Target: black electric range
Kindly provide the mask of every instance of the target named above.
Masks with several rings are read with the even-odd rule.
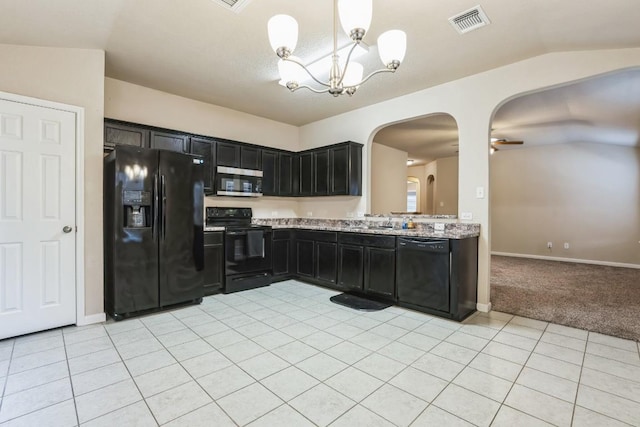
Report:
[[[206,207],[206,226],[224,227],[225,243],[225,282],[224,293],[230,293],[270,285],[272,277],[271,238],[272,230],[270,226],[266,226],[251,224],[252,208],[214,207]]]

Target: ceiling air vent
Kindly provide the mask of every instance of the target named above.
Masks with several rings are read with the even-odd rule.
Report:
[[[490,21],[482,9],[480,5],[478,5],[455,16],[449,18],[448,20],[458,33],[463,34],[474,30],[489,24]]]
[[[237,13],[238,13],[252,0],[213,0],[213,2],[220,5],[229,10],[231,10]]]

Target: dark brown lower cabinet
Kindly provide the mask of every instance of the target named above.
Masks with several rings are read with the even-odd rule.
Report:
[[[357,291],[389,299],[395,299],[395,237],[382,235],[351,233],[339,233],[339,255],[338,286],[346,290]]]
[[[223,232],[204,232],[204,274],[205,278],[204,291],[204,295],[211,295],[221,292],[224,286],[224,243]]]
[[[315,278],[319,281],[334,285],[336,284],[337,270],[337,243],[320,241],[321,242],[316,242],[316,271]]]
[[[293,238],[293,230],[287,229],[274,229],[272,235],[272,272],[274,281],[283,280],[293,276],[295,272],[293,268],[294,261]]]
[[[294,234],[295,248],[295,257],[296,275],[304,280],[308,280],[313,283],[335,287],[337,278],[337,232],[302,230],[296,230]]]
[[[395,299],[395,267],[396,255],[395,248],[365,247],[364,250],[365,255],[364,270],[364,288],[365,292],[374,294],[391,299]]]
[[[364,272],[364,248],[359,246],[340,244],[338,250],[338,258],[339,262],[338,275],[338,286],[347,290],[363,290]]]
[[[296,254],[296,275],[309,278],[313,278],[315,272],[314,268],[315,262],[314,263],[315,253],[315,244],[313,240],[297,239],[295,240]]]

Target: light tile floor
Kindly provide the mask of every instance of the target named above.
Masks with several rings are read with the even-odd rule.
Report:
[[[328,298],[337,292],[289,280],[261,289],[204,298],[203,304],[113,323],[58,329],[0,342],[0,426],[253,426],[549,426],[640,426],[640,360],[639,343],[502,313],[478,314],[462,324],[396,307],[377,312],[359,312],[331,303]]]

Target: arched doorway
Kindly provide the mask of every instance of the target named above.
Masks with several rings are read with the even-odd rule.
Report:
[[[393,212],[418,212],[429,215],[437,214],[458,215],[458,128],[455,119],[449,114],[439,113],[390,125],[379,130],[373,138],[371,164],[376,173],[371,176],[371,214],[387,214]],[[415,186],[416,196],[416,206],[408,207],[407,188],[414,188],[414,183],[419,184]]]
[[[611,73],[559,87],[524,95],[504,103],[494,114],[492,137],[524,143],[498,145],[499,150],[490,156],[492,274],[491,279],[491,300],[496,310],[629,338],[640,338],[640,326],[629,322],[615,323],[633,312],[626,304],[632,298],[640,299],[640,290],[624,283],[640,281],[640,255],[637,238],[640,233],[640,128],[637,121],[640,110],[640,69]],[[613,273],[610,266],[623,267],[615,270],[615,285],[610,284]],[[615,292],[627,292],[618,297]]]

